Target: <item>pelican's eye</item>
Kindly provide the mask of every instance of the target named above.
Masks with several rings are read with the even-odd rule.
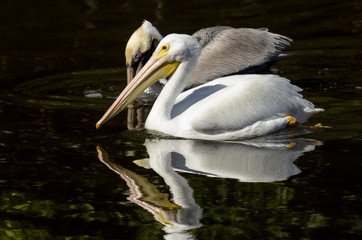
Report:
[[[138,52],[137,52],[134,57],[137,59],[139,59],[141,56],[142,55]]]
[[[134,62],[138,62],[142,56],[142,53],[140,51],[136,51],[133,56],[132,59]]]
[[[167,44],[162,45],[161,50],[162,51],[168,51],[170,46],[171,45],[167,43]]]
[[[160,48],[160,50],[158,52],[157,57],[158,59],[164,56],[168,53],[170,46],[170,45],[168,42],[167,44],[163,44]]]

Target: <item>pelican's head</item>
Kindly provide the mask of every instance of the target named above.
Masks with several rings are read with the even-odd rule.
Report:
[[[137,29],[131,36],[127,43],[125,52],[127,71],[128,84],[140,70],[143,66],[149,59],[159,43],[161,41],[162,37],[158,31],[149,21],[145,20],[142,25],[142,26]]]
[[[180,63],[192,60],[197,61],[197,57],[199,56],[201,48],[195,37],[187,35],[177,34],[171,34],[162,39],[149,60],[130,83],[126,87],[104,115],[97,123],[96,126],[98,128],[107,121],[116,115],[130,104],[147,88],[159,80],[169,76],[176,70]],[[192,74],[192,71],[188,71],[187,74]]]

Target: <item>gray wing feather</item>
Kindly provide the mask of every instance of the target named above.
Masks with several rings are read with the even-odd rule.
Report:
[[[216,35],[217,35],[221,32],[227,29],[233,29],[232,27],[226,26],[216,26],[214,27],[204,28],[199,30],[192,35],[193,36],[198,40],[202,48],[204,48],[210,41],[214,39]]]
[[[235,29],[230,27],[219,26],[217,27],[205,28],[200,30],[193,34],[199,41],[202,47],[201,55],[200,55],[196,69],[186,89],[201,84],[219,77],[225,76],[245,71],[256,68],[273,64],[281,53],[283,51],[290,46],[292,39],[278,34],[271,33],[264,29],[239,28]]]

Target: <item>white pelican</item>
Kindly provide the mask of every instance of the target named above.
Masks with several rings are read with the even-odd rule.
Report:
[[[231,140],[254,137],[270,133],[294,124],[298,122],[303,123],[307,121],[309,117],[323,109],[316,109],[312,103],[306,100],[298,93],[302,89],[289,83],[287,79],[274,75],[235,75],[216,79],[197,87],[181,93],[192,76],[201,48],[196,38],[188,35],[172,34],[162,39],[151,58],[137,75],[127,86],[100,120],[96,124],[97,129],[107,121],[130,104],[148,87],[160,79],[172,75],[155,102],[145,123],[145,129],[176,137],[196,139],[223,140]]]
[[[195,72],[184,89],[188,89],[219,77],[239,73],[248,73],[267,69],[271,65],[281,57],[281,53],[291,44],[292,40],[288,37],[272,33],[264,29],[240,28],[234,28],[226,26],[216,26],[214,27],[204,28],[192,34],[199,42],[202,48]],[[149,22],[145,20],[140,28],[137,29],[131,36],[126,46],[125,54],[127,69],[127,78],[129,83],[148,60],[163,37],[156,28]],[[146,99],[148,97],[157,96],[162,89],[163,85],[157,82],[145,91],[142,97]]]

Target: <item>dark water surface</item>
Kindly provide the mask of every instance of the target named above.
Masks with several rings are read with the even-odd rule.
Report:
[[[362,236],[362,1],[167,1],[99,1],[95,0],[59,1],[14,1],[0,2],[0,239],[357,239]],[[173,32],[192,33],[200,28],[216,25],[224,25],[260,28],[267,27],[271,31],[291,37],[294,41],[288,52],[294,55],[273,65],[273,71],[305,89],[302,95],[327,111],[316,115],[307,124],[321,123],[332,128],[287,130],[256,140],[233,143],[228,143],[167,139],[155,139],[141,130],[127,131],[127,110],[101,129],[96,131],[94,125],[125,85],[124,49],[129,36],[141,23],[143,19],[149,20],[164,34]]]

